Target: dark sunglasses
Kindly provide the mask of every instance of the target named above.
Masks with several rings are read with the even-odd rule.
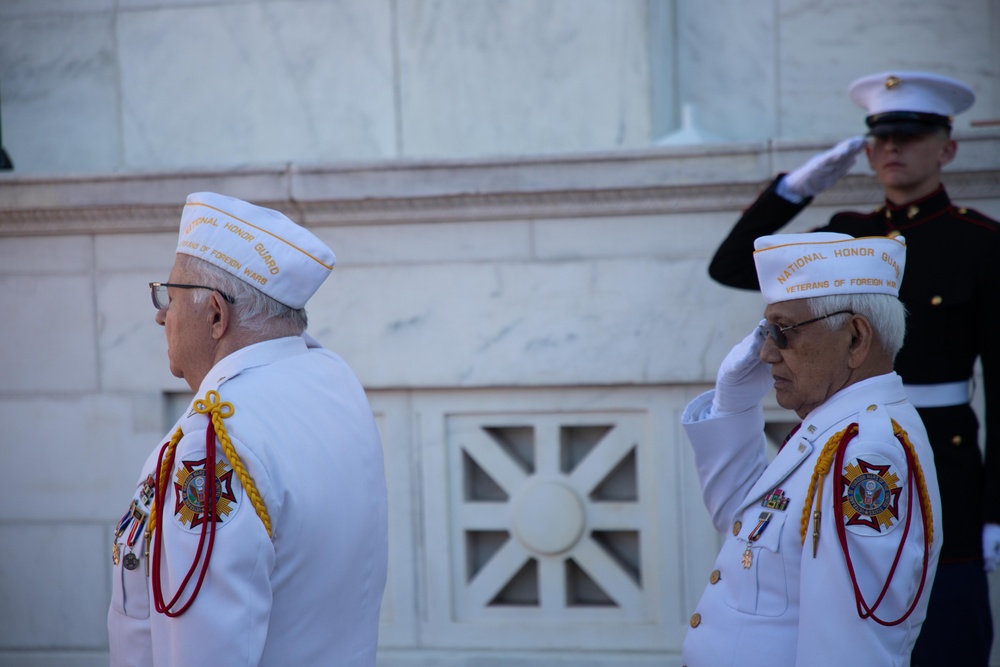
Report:
[[[234,299],[220,290],[211,287],[196,285],[170,283],[150,282],[149,284],[153,306],[159,310],[168,308],[170,301],[168,293],[168,287],[184,289],[208,289],[219,293],[228,303],[232,304],[236,303]]]
[[[845,314],[855,315],[854,311],[844,310],[843,310],[784,327],[771,323],[760,325],[767,335],[770,335],[774,341],[778,349],[786,349],[788,345],[788,341],[785,332],[831,317],[836,315]]]

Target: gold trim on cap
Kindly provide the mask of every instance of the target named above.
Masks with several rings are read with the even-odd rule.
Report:
[[[895,88],[899,86],[902,82],[900,78],[892,75],[885,80],[884,85],[886,89],[890,90]]]
[[[290,240],[279,235],[274,232],[243,219],[227,211],[212,205],[198,201],[190,201],[185,204],[185,208],[192,206],[199,206],[216,211],[230,218],[255,229],[272,237],[316,262],[326,269],[332,271],[334,264],[327,264],[304,249],[294,244]]]

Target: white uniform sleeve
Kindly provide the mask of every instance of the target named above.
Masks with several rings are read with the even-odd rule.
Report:
[[[926,577],[918,604],[909,618],[901,624],[889,627],[859,615],[855,589],[856,582],[865,605],[875,607],[874,616],[891,623],[905,614],[917,596],[924,566],[924,530],[916,483],[908,481],[909,466],[902,446],[893,436],[879,440],[864,437],[863,421],[861,434],[848,444],[840,471],[832,464],[823,489],[821,530],[817,554],[813,559],[811,536],[807,536],[802,555],[800,621],[797,665],[821,666],[850,664],[909,665],[909,654],[905,651],[924,616],[936,565],[936,553],[929,553]],[[837,534],[837,523],[843,524],[849,559]],[[847,653],[829,650],[833,646],[844,646]],[[940,540],[939,526],[934,527],[934,541]],[[924,468],[934,462],[921,461]],[[853,579],[847,563],[853,566]]]
[[[692,445],[697,470],[703,493],[703,498],[717,531],[724,533],[730,529],[732,519],[738,507],[767,466],[766,442],[763,429],[764,425],[763,411],[760,406],[742,413],[724,416],[709,416],[714,390],[696,397],[687,407],[682,416],[682,424]]]
[[[203,664],[220,667],[257,665],[261,658],[269,624],[272,595],[270,576],[274,569],[275,555],[271,541],[232,465],[225,457],[221,445],[217,445],[216,465],[218,522],[207,573],[194,601],[181,616],[171,617],[152,610],[150,620],[152,644],[157,666],[186,667]],[[168,603],[175,595],[196,558],[204,522],[197,495],[199,482],[205,480],[205,434],[203,430],[189,433],[179,442],[171,479],[171,494],[163,514],[160,571],[164,602]],[[190,598],[202,570],[198,563],[179,601],[171,608],[178,609]],[[244,460],[244,465],[255,470],[254,480],[262,496],[266,497],[269,485],[252,461]],[[234,438],[233,443],[244,459],[251,455]],[[202,559],[210,538],[206,529]]]

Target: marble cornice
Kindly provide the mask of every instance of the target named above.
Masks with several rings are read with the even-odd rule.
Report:
[[[48,178],[5,176],[0,179],[0,236],[17,236],[175,232],[184,196],[193,191],[212,190],[243,197],[284,212],[308,227],[351,225],[665,214],[739,210],[745,207],[784,165],[815,149],[810,143],[787,146],[756,146],[661,150],[501,160],[403,162],[304,168],[293,164],[284,168],[87,177]],[[952,198],[959,202],[1000,197],[1000,165],[989,162],[947,171],[945,181]],[[850,174],[816,200],[819,205],[860,208],[880,204],[881,193],[870,175]],[[1000,146],[1000,135],[977,147],[981,153]]]

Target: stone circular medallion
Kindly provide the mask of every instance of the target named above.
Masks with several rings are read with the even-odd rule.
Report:
[[[576,544],[583,533],[586,521],[584,505],[576,493],[565,484],[554,481],[542,481],[529,486],[518,495],[513,504],[513,531],[519,540],[530,550],[545,555],[552,555],[566,551]]]

